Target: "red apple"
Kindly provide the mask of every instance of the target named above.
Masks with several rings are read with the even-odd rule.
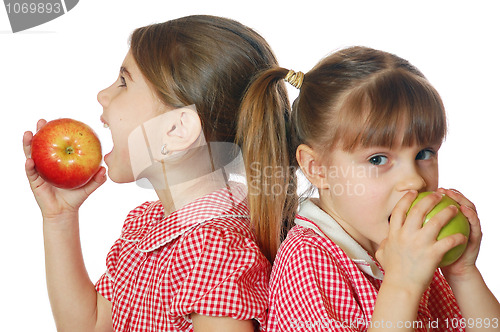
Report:
[[[437,241],[447,236],[458,233],[463,233],[468,239],[470,232],[470,227],[469,222],[463,213],[459,210],[457,215],[446,224],[441,230],[437,237]],[[465,250],[467,243],[457,246],[448,251],[444,256],[439,266],[442,267],[452,264],[462,255]],[[435,215],[442,210],[450,205],[454,205],[460,208],[460,205],[448,196],[443,194],[443,198],[441,200],[427,215],[423,224],[424,225]],[[422,192],[417,197],[411,206],[410,209],[419,201],[424,197],[432,193],[433,192]]]
[[[94,131],[87,125],[79,121],[67,118],[54,120],[49,122],[44,126],[34,135],[31,146],[31,157],[34,161],[36,170],[44,180],[59,188],[72,189],[80,187],[86,184],[96,174],[100,167],[102,157],[100,141]]]

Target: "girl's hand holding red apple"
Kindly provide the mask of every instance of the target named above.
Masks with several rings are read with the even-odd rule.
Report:
[[[91,179],[99,170],[102,160],[102,150],[100,141],[95,132],[89,126],[82,122],[68,118],[60,118],[46,123],[33,137],[31,144],[31,157],[34,161],[36,170],[43,179],[57,187],[67,189],[73,189],[81,187],[88,183]]]
[[[23,147],[26,158],[25,170],[32,190],[43,215],[44,219],[52,219],[64,214],[77,212],[79,208],[89,195],[105,182],[106,178],[104,167],[100,167],[98,171],[88,183],[81,187],[76,189],[62,189],[56,187],[44,180],[36,170],[35,163],[31,157],[31,145],[33,138],[33,133],[27,130],[23,137]],[[44,120],[39,120],[37,124],[37,132],[48,123]]]

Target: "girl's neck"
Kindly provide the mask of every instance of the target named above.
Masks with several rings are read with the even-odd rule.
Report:
[[[372,257],[375,257],[375,253],[378,249],[379,245],[374,243],[362,235],[358,230],[353,227],[338,213],[330,202],[326,201],[324,197],[320,194],[320,199],[314,199],[314,203],[333,218],[344,230],[344,231],[363,247]]]
[[[221,175],[219,172],[213,172],[186,182],[172,185],[168,185],[166,181],[168,177],[164,176],[164,181],[159,182],[150,180],[164,208],[165,217],[199,198],[226,187],[226,182]]]
[[[222,144],[213,147],[210,152],[207,145],[202,145],[182,152],[160,161],[155,162],[152,166],[142,173],[143,177],[147,178],[154,188],[165,209],[165,216],[175,211],[197,199],[218,190],[228,186],[229,174],[244,174],[244,165],[241,159],[241,154],[235,154],[235,144]]]

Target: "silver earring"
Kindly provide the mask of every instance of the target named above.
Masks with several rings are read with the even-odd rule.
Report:
[[[161,152],[162,155],[166,155],[170,152],[167,148],[167,146],[165,143],[162,147]]]

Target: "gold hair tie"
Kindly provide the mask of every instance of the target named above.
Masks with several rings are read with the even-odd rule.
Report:
[[[289,70],[289,71],[285,77],[284,80],[289,83],[293,86],[298,89],[300,89],[302,85],[304,77],[304,73],[300,72],[296,72],[292,70]]]

